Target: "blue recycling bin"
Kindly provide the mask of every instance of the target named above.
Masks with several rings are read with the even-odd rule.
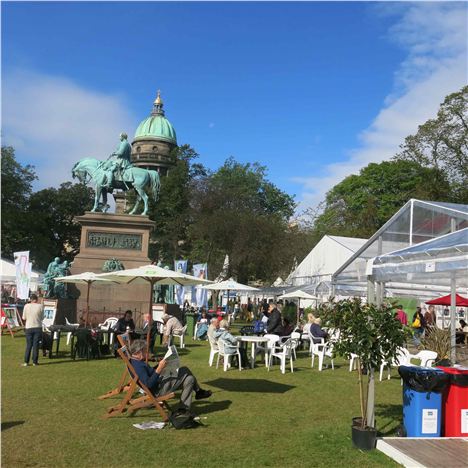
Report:
[[[418,367],[416,366],[400,366],[398,370],[403,380],[403,422],[407,437],[441,437],[442,405],[442,394],[449,380],[449,376],[439,369]]]

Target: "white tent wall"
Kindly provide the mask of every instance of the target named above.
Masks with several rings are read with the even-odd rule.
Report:
[[[331,275],[357,251],[363,245],[367,242],[367,239],[354,238],[325,235],[299,265],[294,272],[290,275],[289,279],[293,286],[300,286],[304,285],[317,284],[331,279]]]

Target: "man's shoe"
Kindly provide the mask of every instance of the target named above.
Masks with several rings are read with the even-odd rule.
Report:
[[[195,397],[196,400],[204,399],[208,398],[212,395],[212,391],[211,390],[207,390],[201,389],[196,392]]]
[[[33,366],[37,366],[40,364],[36,363],[33,363]]]

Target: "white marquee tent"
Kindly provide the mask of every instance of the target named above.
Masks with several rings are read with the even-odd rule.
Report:
[[[312,285],[317,285],[321,282],[330,280],[332,275],[351,257],[368,241],[365,239],[325,235],[290,275],[286,281],[293,286]]]

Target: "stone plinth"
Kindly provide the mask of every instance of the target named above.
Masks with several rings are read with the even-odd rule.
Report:
[[[96,213],[87,212],[83,215],[74,219],[81,224],[82,228],[80,246],[80,252],[75,258],[71,268],[71,274],[77,274],[87,271],[98,273],[103,273],[102,269],[105,262],[111,258],[115,258],[123,263],[125,269],[135,268],[150,264],[148,252],[150,233],[155,224],[147,216],[135,215]],[[94,312],[102,312],[103,316],[113,312],[118,316],[128,309],[136,312],[137,318],[142,312],[147,313],[149,306],[149,285],[93,283],[90,290],[90,310]],[[77,312],[80,316],[86,309],[86,285],[75,285],[80,292],[77,307]]]

